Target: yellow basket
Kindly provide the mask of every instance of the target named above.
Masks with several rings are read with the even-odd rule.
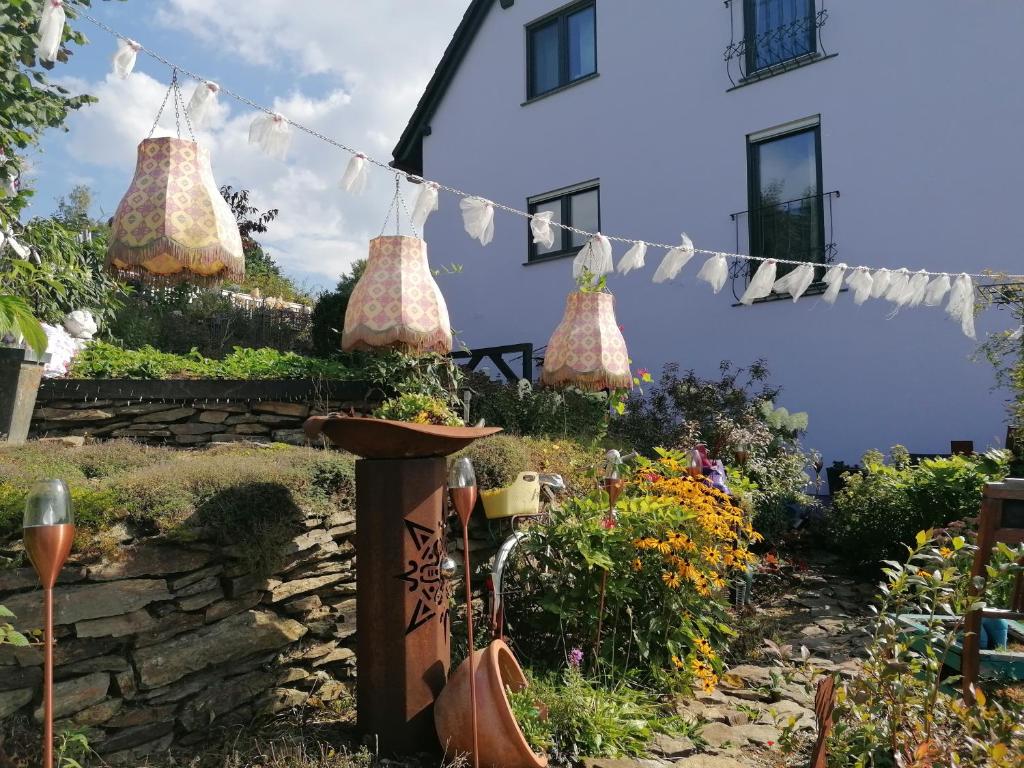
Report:
[[[487,490],[481,491],[480,495],[484,508],[485,514],[488,519],[496,519],[520,516],[538,515],[540,511],[540,486],[538,473],[533,472],[525,472],[520,474],[512,484],[500,489]]]

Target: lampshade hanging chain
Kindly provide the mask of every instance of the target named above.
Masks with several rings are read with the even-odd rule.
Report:
[[[394,178],[395,186],[395,191],[388,209],[388,211],[381,229],[380,236],[383,236],[393,213],[395,217],[395,232],[396,236],[401,234],[400,228],[401,214],[404,211],[406,217],[410,222],[410,226],[414,237],[418,237],[418,232],[406,205],[404,197],[401,193],[400,182],[400,177],[396,174]]]
[[[181,139],[181,117],[183,112],[187,129],[192,141],[196,141],[190,120],[178,82],[178,71],[177,67],[172,67],[172,75],[170,83],[147,138],[152,138],[165,108],[168,98],[173,97],[173,102],[175,117],[175,128],[177,138]]]

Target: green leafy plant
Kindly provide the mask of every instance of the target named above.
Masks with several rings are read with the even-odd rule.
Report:
[[[408,422],[418,424],[428,424],[450,426],[462,426],[463,422],[452,410],[443,399],[423,394],[406,392],[381,404],[372,414],[377,418]]]
[[[977,701],[966,704],[958,688],[959,677],[947,675],[947,665],[954,645],[962,640],[964,614],[977,598],[972,595],[970,572],[974,549],[963,536],[932,536],[930,531],[916,534],[905,563],[888,561],[866,660],[860,673],[838,684],[834,726],[829,742],[829,768],[906,766],[920,768],[942,765],[1003,768],[1024,764],[1024,706],[1017,700],[976,689]],[[921,630],[910,630],[898,617],[908,613],[923,616]],[[1005,574],[1020,569],[1016,566],[1003,567]],[[1024,555],[1024,546],[1015,555]]]
[[[27,345],[40,355],[45,353],[47,346],[47,341],[45,333],[41,325],[31,311],[26,301],[19,296],[7,295],[0,295],[0,337],[9,334],[15,337],[23,337]]]
[[[928,459],[911,465],[906,450],[898,446],[893,449],[893,460],[886,464],[882,453],[875,451],[864,454],[862,473],[846,475],[846,486],[835,496],[828,520],[828,537],[837,552],[852,565],[871,568],[883,560],[898,557],[917,531],[942,526],[978,515],[983,484],[1003,478],[1008,470],[1009,454],[1004,451],[991,451],[983,455]]]
[[[17,631],[11,623],[4,620],[15,618],[14,614],[4,606],[0,604],[0,645],[29,646],[29,640],[24,635]]]
[[[564,672],[545,675],[528,675],[528,687],[518,692],[507,691],[512,709],[528,743],[537,752],[546,754],[558,764],[574,763],[584,757],[620,757],[645,755],[655,734],[664,733],[676,737],[693,734],[694,728],[669,712],[654,694],[625,685],[605,686],[585,678],[578,665],[570,664]]]

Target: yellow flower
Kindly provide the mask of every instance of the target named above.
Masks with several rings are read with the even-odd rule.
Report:
[[[680,580],[679,573],[665,572],[662,573],[662,580],[669,588],[675,589],[679,587],[681,582]]]
[[[717,564],[720,560],[720,553],[715,549],[709,546],[705,546],[702,551],[702,555],[710,564]]]
[[[642,570],[643,566],[642,562],[639,558],[635,558],[632,562],[631,567],[634,572],[638,572]]]
[[[681,669],[685,667],[685,663],[677,655],[673,654],[671,658],[672,663],[677,669]]]
[[[953,550],[949,548],[945,547],[941,547],[938,551],[940,556],[945,559],[949,558],[953,554]]]

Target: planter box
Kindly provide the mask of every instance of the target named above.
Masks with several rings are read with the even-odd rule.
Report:
[[[1008,680],[1024,680],[1024,652],[1011,651],[1006,649],[980,650],[980,676]],[[901,614],[898,621],[907,628],[906,634],[914,648],[923,653],[925,642],[923,635],[929,616],[914,614]],[[952,646],[946,659],[946,665],[958,671],[961,670],[962,643],[958,641]],[[1009,634],[1011,641],[1018,643],[1024,642],[1024,624],[1016,621],[1009,621]],[[961,617],[936,617],[943,622],[961,621]]]
[[[0,348],[0,440],[4,440],[11,445],[19,445],[24,443],[29,433],[33,411],[43,372],[44,362],[37,359],[31,350],[16,348]]]

